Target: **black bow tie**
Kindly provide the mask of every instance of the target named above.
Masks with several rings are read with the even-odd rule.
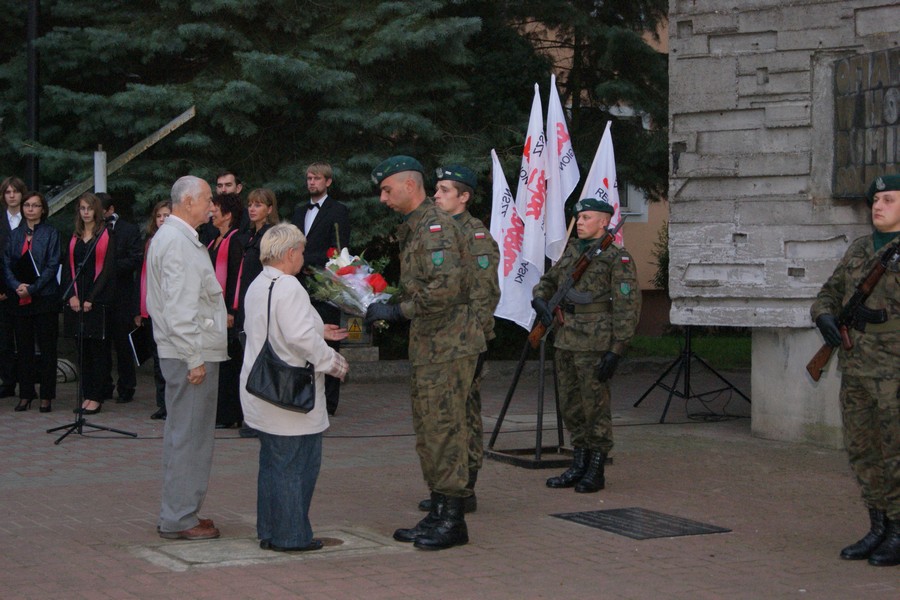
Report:
[[[319,205],[318,203],[310,202],[309,206],[308,207],[309,210],[315,209],[319,209]]]

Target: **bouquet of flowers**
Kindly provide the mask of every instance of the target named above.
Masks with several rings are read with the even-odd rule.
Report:
[[[346,246],[338,252],[334,247],[328,250],[328,260],[324,269],[311,266],[307,267],[314,283],[311,287],[314,298],[328,302],[349,314],[361,317],[365,316],[368,306],[374,302],[388,300],[397,290],[389,286],[387,282],[377,270],[361,256],[351,256]]]

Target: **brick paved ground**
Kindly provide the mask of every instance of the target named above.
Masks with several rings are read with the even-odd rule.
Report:
[[[259,551],[255,538],[255,483],[258,442],[239,438],[234,431],[219,432],[209,495],[203,512],[221,528],[224,538],[209,542],[164,542],[154,533],[159,501],[161,425],[147,418],[153,410],[148,372],[142,369],[139,399],[128,405],[109,404],[89,422],[136,432],[138,439],[102,432],[71,436],[58,445],[45,429],[72,421],[74,384],[61,384],[54,413],[13,413],[14,399],[3,400],[0,414],[0,596],[5,599],[246,598],[461,599],[600,598],[621,599],[900,598],[900,568],[880,568],[837,560],[838,549],[864,532],[866,520],[843,452],[752,438],[748,418],[707,423],[688,419],[686,413],[700,411],[699,403],[675,399],[667,424],[657,424],[666,395],[656,390],[637,410],[631,406],[665,366],[644,364],[618,375],[613,384],[616,445],[607,473],[608,489],[592,496],[545,488],[544,479],[557,471],[521,468],[488,460],[478,481],[478,512],[469,516],[470,545],[430,554],[390,540],[394,528],[413,525],[421,516],[414,506],[425,494],[413,446],[406,381],[399,375],[354,381],[344,387],[340,409],[325,440],[323,467],[312,509],[314,528],[330,543],[323,551],[296,557]],[[555,513],[639,507],[732,529],[732,533],[637,540],[555,518]],[[523,377],[496,449],[534,447],[536,375],[530,371]],[[490,431],[510,383],[511,365],[494,363],[485,384],[485,413]],[[749,415],[747,404],[735,396],[726,406],[732,414]],[[726,373],[744,391],[749,393],[749,373]],[[553,412],[547,411],[544,443],[554,444]],[[695,389],[703,389],[704,376],[694,373]],[[714,399],[710,407],[720,413],[726,401]]]

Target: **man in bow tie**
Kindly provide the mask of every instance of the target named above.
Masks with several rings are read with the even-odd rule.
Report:
[[[306,234],[307,241],[304,254],[304,261],[306,265],[324,268],[329,248],[335,248],[338,252],[343,247],[349,247],[350,235],[350,217],[348,207],[329,196],[329,189],[333,180],[333,170],[330,164],[323,162],[314,162],[307,167],[306,174],[307,188],[310,194],[309,203],[298,203],[291,222]],[[325,381],[325,388],[327,412],[331,415],[335,414],[339,400],[340,380],[326,374]],[[312,299],[312,304],[326,324],[340,324],[340,310],[329,304]],[[302,272],[297,276],[306,288],[305,277]],[[327,342],[335,350],[339,349],[339,342]]]

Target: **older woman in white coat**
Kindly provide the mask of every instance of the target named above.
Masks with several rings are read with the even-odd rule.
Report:
[[[306,238],[296,226],[280,223],[267,231],[260,242],[260,257],[264,270],[251,284],[246,294],[244,327],[247,338],[240,382],[241,401],[245,422],[259,432],[260,448],[258,484],[257,530],[261,548],[277,551],[304,551],[321,549],[322,541],[313,538],[308,513],[321,462],[323,432],[329,425],[324,396],[324,373],[343,380],[348,368],[346,360],[326,344],[326,340],[339,340],[347,337],[347,332],[335,325],[324,325],[317,312],[312,308],[308,294],[295,277],[302,267]],[[270,343],[281,360],[297,366],[305,366],[307,361],[316,367],[316,397],[314,409],[305,414],[282,409],[247,392],[246,384],[249,373],[265,341],[267,329]],[[272,281],[271,317],[267,319],[268,294]]]

